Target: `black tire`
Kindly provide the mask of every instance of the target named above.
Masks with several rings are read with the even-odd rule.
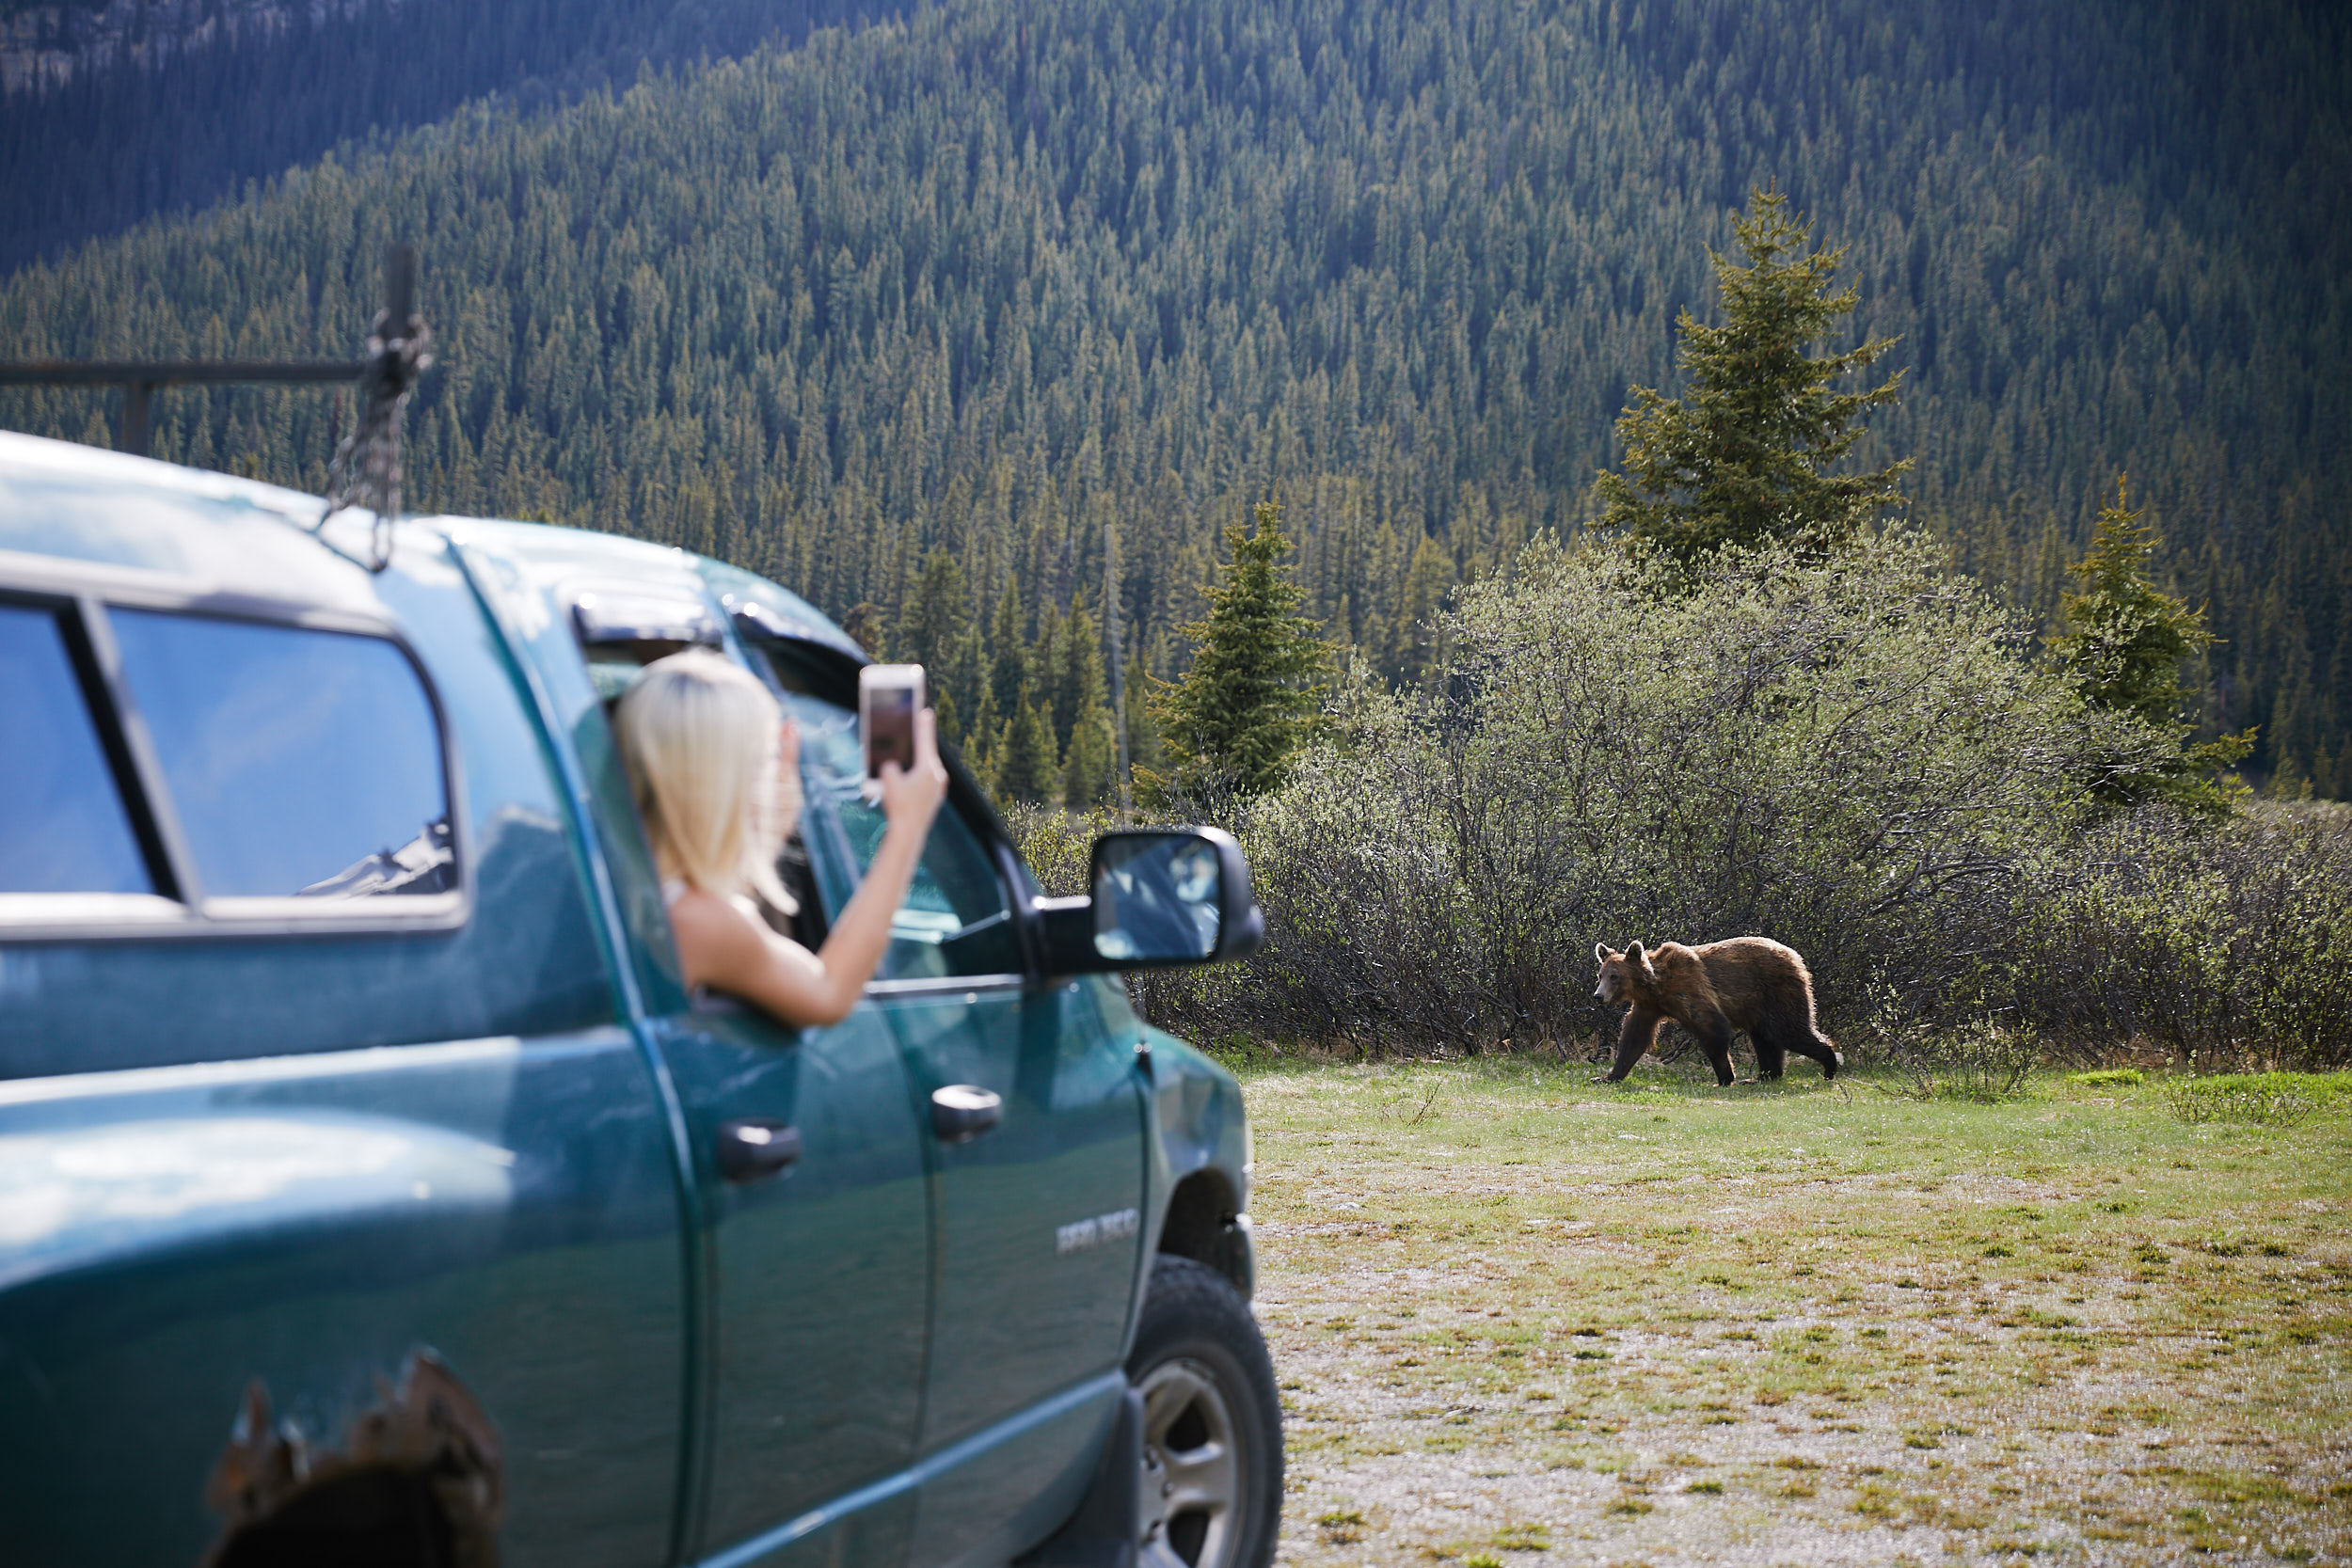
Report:
[[[1129,1381],[1145,1398],[1143,1532],[1137,1568],[1264,1568],[1272,1561],[1279,1534],[1284,1471],[1279,1398],[1265,1343],[1243,1296],[1224,1275],[1189,1259],[1162,1255],[1154,1264],[1127,1370]]]

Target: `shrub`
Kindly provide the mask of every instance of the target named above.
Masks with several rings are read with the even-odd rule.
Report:
[[[1440,641],[1449,657],[1433,690],[1394,695],[1359,684],[1343,690],[1338,741],[1300,760],[1290,787],[1248,808],[1239,824],[1269,917],[1270,942],[1245,1003],[1268,1033],[1321,1038],[1369,1036],[1413,1047],[1597,1041],[1614,1022],[1589,996],[1593,943],[1772,934],[1804,953],[1832,1018],[1875,983],[1902,990],[1927,1017],[1972,985],[2009,933],[2026,862],[2064,843],[2082,811],[2076,752],[2096,721],[2055,678],[2036,671],[2008,617],[1915,535],[1894,533],[1824,560],[1768,549],[1670,581],[1638,554],[1530,547],[1508,578],[1466,588]]]
[[[1098,807],[1081,815],[1057,806],[1009,801],[1001,808],[1006,826],[1046,896],[1070,896],[1088,894],[1091,847],[1098,835],[1128,825],[1114,808]]]
[[[2013,1098],[2022,1090],[2040,1055],[2039,1042],[2028,1033],[2004,1027],[1990,1020],[1979,1019],[1951,1029],[1917,1035],[1901,1042],[1891,1054],[1896,1075],[1876,1085],[1882,1090],[1918,1100],[1950,1099],[1993,1103]]]
[[[2088,1066],[2128,1045],[2215,1066],[2352,1066],[2352,809],[2266,801],[2210,828],[2160,805],[2118,818],[2083,781],[2164,737],[2086,705],[2033,651],[2011,618],[1916,535],[1897,531],[1824,558],[1779,547],[1668,574],[1634,551],[1530,546],[1505,577],[1466,587],[1435,642],[1444,652],[1428,688],[1396,693],[1359,674],[1341,682],[1325,738],[1269,797],[1198,793],[1161,803],[1168,819],[1216,822],[1241,836],[1269,923],[1266,950],[1249,964],[1136,975],[1129,988],[1154,1021],[1200,1039],[1248,1036],[1362,1052],[1529,1049],[1603,1056],[1617,1018],[1591,997],[1593,944],[1772,935],[1805,956],[1824,1024],[1852,1053],[1918,1081],[1992,1087],[2033,1041]],[[1087,847],[1113,816],[1015,811],[1015,831],[1048,893],[1084,892]]]
[[[2325,1068],[2352,1065],[2352,810],[2265,802],[2211,832],[2189,830],[2169,813],[2147,812],[2090,832],[2065,858],[2040,864],[2020,897],[2021,929],[2009,986],[2010,1004],[2062,1047],[2095,1053],[2122,1041],[2145,1040],[2208,1066],[2288,1063]]]
[[[2271,1126],[2293,1126],[2320,1112],[2352,1105],[2352,1085],[2340,1080],[2290,1071],[2174,1078],[2165,1085],[2168,1103],[2179,1118],[2192,1124],[2218,1121]]]

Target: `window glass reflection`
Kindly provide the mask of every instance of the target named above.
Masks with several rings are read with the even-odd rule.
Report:
[[[1096,950],[1108,959],[1206,958],[1215,954],[1221,929],[1221,874],[1215,848],[1187,833],[1129,833],[1108,839],[1100,847],[1093,892]]]
[[[894,979],[1016,973],[1023,965],[1006,888],[983,842],[950,804],[935,817],[906,901],[894,918],[891,943],[877,972],[878,978]],[[861,876],[879,847],[886,823],[879,808],[863,800],[863,752],[858,743],[854,714],[832,705],[798,697],[789,705],[801,727],[804,790],[812,808],[826,810],[838,822]]]
[[[155,892],[55,611],[0,603],[0,894]]]
[[[438,731],[420,679],[401,651],[382,639],[288,626],[119,609],[112,617],[127,679],[153,742],[205,895],[343,898],[446,892],[457,886]]]

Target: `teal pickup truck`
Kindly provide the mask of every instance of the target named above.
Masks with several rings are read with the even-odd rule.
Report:
[[[1260,1568],[1272,1559],[1282,1495],[1279,1395],[1251,1312],[1250,1138],[1235,1082],[1203,1055],[1137,1020],[1114,972],[1247,955],[1263,931],[1237,848],[1213,830],[1109,835],[1096,845],[1092,896],[1043,898],[981,793],[959,771],[877,978],[841,1025],[794,1032],[723,997],[688,993],[608,722],[608,705],[644,661],[691,644],[718,648],[765,679],[802,725],[807,811],[785,863],[809,942],[854,889],[881,825],[859,793],[855,645],[797,597],[746,572],[669,548],[562,528],[449,517],[402,520],[380,564],[363,520],[318,527],[315,499],[219,475],[0,433],[0,1561],[31,1564],[1151,1564]]]

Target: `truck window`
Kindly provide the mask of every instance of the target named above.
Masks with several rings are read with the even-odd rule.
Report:
[[[897,980],[1013,974],[1024,968],[1010,899],[983,842],[950,802],[936,816],[906,902],[893,920],[892,941],[877,972],[877,979]],[[820,801],[839,822],[847,847],[861,875],[879,847],[884,825],[882,812],[862,798],[863,764],[854,714],[829,704],[796,697],[790,706],[802,728],[803,782],[813,806]]]
[[[458,886],[440,732],[419,674],[399,647],[382,638],[280,625],[120,609],[109,612],[130,689],[150,736],[206,898],[358,898],[450,893]]]
[[[0,894],[152,894],[155,890],[104,751],[82,680],[76,673],[57,611],[0,602]]]

